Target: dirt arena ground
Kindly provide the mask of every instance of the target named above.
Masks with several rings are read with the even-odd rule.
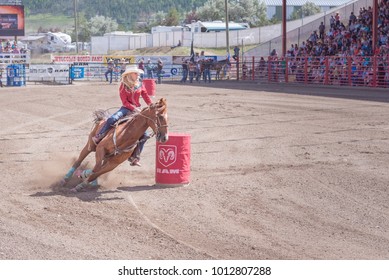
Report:
[[[100,179],[101,188],[71,195],[56,185],[67,171],[85,143],[92,124],[92,113],[95,109],[116,107],[120,104],[116,85],[76,83],[66,86],[30,85],[20,88],[1,88],[0,93],[0,167],[0,259],[104,259],[286,259],[389,259],[389,253],[389,147],[389,90],[284,86],[252,83],[220,82],[199,85],[165,84],[157,85],[157,97],[166,97],[169,104],[169,127],[171,132],[191,134],[191,182],[189,186],[164,188],[155,186],[155,137],[146,144],[141,167],[130,167],[127,162]],[[92,154],[87,159],[87,165],[92,166],[94,158]]]

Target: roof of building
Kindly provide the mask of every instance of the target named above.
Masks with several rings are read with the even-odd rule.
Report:
[[[317,6],[321,7],[322,6],[328,6],[333,7],[342,5],[349,2],[353,2],[350,0],[313,0],[309,2],[311,2]],[[302,6],[306,4],[308,2],[305,0],[289,0],[287,1],[286,2],[287,6]],[[283,0],[263,0],[266,6],[282,6]]]
[[[30,36],[26,36],[19,39],[21,41],[34,41],[42,39],[46,37],[45,35],[28,35]]]
[[[218,22],[201,22],[199,21],[198,23],[209,31],[222,31],[226,30],[226,23],[217,21]],[[230,22],[228,23],[229,29],[230,30],[243,30],[248,28],[248,27],[240,23]]]

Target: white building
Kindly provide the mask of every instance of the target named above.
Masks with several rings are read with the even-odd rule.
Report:
[[[152,27],[151,31],[152,35],[153,33],[164,32],[182,31],[183,31],[184,27],[180,26],[155,26],[153,27]]]

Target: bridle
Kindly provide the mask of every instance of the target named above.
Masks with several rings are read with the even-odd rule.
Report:
[[[168,125],[167,124],[163,125],[160,119],[160,118],[164,117],[161,114],[157,113],[156,114],[156,120],[153,119],[143,114],[141,113],[143,112],[139,112],[139,115],[149,120],[153,123],[154,127],[150,127],[153,129],[153,135],[152,133],[151,138],[152,136],[160,134],[160,129],[164,127],[168,127]]]
[[[152,137],[156,135],[157,135],[157,138],[160,134],[160,128],[164,127],[168,127],[168,125],[162,125],[160,118],[163,117],[162,115],[156,112],[156,120],[153,119],[148,116],[145,115],[140,112],[136,115],[139,115],[149,120],[153,123],[154,127],[150,126],[151,127],[153,131],[152,135],[149,136]],[[114,131],[113,137],[113,141],[115,148],[114,152],[108,156],[120,154],[120,153],[125,152],[131,151],[138,143],[139,141],[130,146],[125,149],[121,150],[118,149],[116,142],[116,128]],[[117,121],[116,126],[118,123]],[[148,108],[149,110],[151,109],[149,108]]]

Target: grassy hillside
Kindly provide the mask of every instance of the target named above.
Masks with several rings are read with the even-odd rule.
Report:
[[[63,15],[57,16],[59,15],[43,14],[39,14],[37,15],[31,15],[26,18],[25,23],[25,31],[26,35],[38,32],[39,28],[42,28],[46,30],[60,31],[69,34],[71,34],[74,28],[74,17],[68,17]]]

